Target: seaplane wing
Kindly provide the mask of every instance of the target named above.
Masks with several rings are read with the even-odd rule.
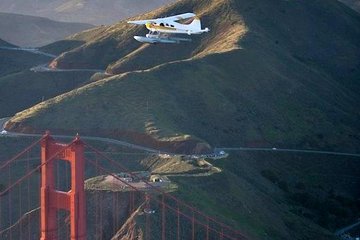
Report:
[[[183,14],[177,15],[169,17],[160,18],[154,19],[142,20],[128,21],[128,23],[133,24],[141,25],[145,25],[147,23],[157,22],[159,21],[166,22],[168,23],[173,22],[184,19],[191,18],[197,16],[193,13],[185,13]]]

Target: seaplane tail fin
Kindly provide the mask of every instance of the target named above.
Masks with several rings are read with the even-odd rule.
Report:
[[[201,31],[201,22],[199,18],[197,17],[194,18],[194,19],[189,26],[190,26],[191,30],[196,31]]]

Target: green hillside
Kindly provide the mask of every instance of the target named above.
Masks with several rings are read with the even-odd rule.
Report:
[[[25,51],[4,49],[0,49],[0,118],[3,117],[12,116],[16,113],[32,106],[42,101],[49,99],[58,95],[76,88],[89,81],[92,73],[70,72],[56,72],[52,73],[48,72],[33,72],[29,69],[40,64],[45,64],[51,60],[50,57]],[[10,44],[9,43],[6,47],[16,47]],[[6,42],[0,43],[1,46],[5,46]]]
[[[47,63],[48,62],[52,59],[46,56],[35,54],[29,52],[23,51],[19,51],[3,49],[0,48],[0,78],[1,77],[24,70],[25,69],[30,68],[39,64]],[[5,41],[4,46],[0,41],[0,47],[2,46],[7,47],[16,47],[12,45],[5,45],[6,43]]]
[[[12,116],[16,113],[48,99],[52,98],[58,95],[76,88],[84,84],[89,80],[91,73],[67,72],[51,73],[43,72],[35,73],[28,70],[20,70],[22,71],[2,76],[0,76],[0,117]]]
[[[154,46],[144,45],[128,54],[132,46],[140,45],[131,39],[136,28],[130,28],[115,39],[112,35],[121,24],[110,27],[99,34],[86,44],[60,56],[56,62],[68,61],[68,56],[74,56],[66,63],[73,67],[84,66],[89,56],[103,63],[90,66],[101,67],[112,62],[107,52],[114,54],[113,44],[127,47],[117,49],[128,55],[110,66],[108,70],[116,73],[120,66],[133,70],[172,61],[145,71],[129,73],[111,77],[58,97],[20,113],[7,126],[14,129],[27,125],[35,130],[56,126],[57,129],[82,129],[86,132],[100,132],[106,133],[117,131],[119,136],[128,131],[167,140],[171,137],[190,135],[216,146],[223,145],[275,145],[313,148],[352,150],[359,145],[358,124],[359,113],[357,108],[360,70],[357,66],[360,62],[360,16],[336,1],[314,1],[310,3],[280,2],[270,18],[260,12],[269,12],[277,1],[213,1],[182,1],[169,7],[158,10],[156,14],[176,9],[186,11],[190,6],[203,14],[204,23],[212,28],[214,33],[197,40],[190,49],[187,45],[171,46],[166,45]],[[232,34],[223,29],[226,24],[243,31]],[[225,15],[219,20],[211,18],[206,15]],[[87,31],[82,38],[86,38],[92,31]],[[155,133],[151,133],[148,126],[156,129]],[[96,58],[98,51],[102,52],[101,58]],[[68,111],[65,122],[63,111]],[[165,55],[170,48],[175,50]],[[225,37],[216,39],[221,33]],[[76,110],[85,106],[82,112]],[[150,54],[159,50],[158,55]],[[187,61],[178,61],[186,57]]]

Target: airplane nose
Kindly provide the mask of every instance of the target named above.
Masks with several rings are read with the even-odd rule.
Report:
[[[148,22],[145,24],[146,28],[150,30],[150,29],[152,25],[150,22]]]

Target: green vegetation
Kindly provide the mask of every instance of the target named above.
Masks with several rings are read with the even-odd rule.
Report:
[[[76,35],[71,39],[88,42],[56,59],[59,67],[89,67],[101,68],[110,64],[108,71],[117,73],[123,66],[124,71],[148,68],[160,64],[145,71],[137,71],[106,78],[45,102],[18,114],[7,127],[15,130],[17,126],[29,126],[33,129],[43,129],[55,126],[59,129],[77,129],[89,133],[128,132],[140,134],[149,134],[146,127],[150,122],[157,131],[155,138],[165,138],[188,135],[215,146],[260,146],[273,145],[291,147],[352,151],[359,145],[359,128],[357,122],[359,115],[357,104],[360,100],[356,83],[360,74],[355,66],[360,60],[358,55],[360,32],[360,17],[336,1],[319,1],[303,4],[295,1],[281,2],[279,6],[274,7],[272,2],[257,4],[252,1],[245,4],[224,0],[198,1],[194,7],[204,19],[204,23],[213,29],[212,34],[196,38],[190,47],[184,45],[174,46],[162,45],[156,46],[140,45],[131,38],[139,29],[123,23],[99,28]],[[190,3],[184,1],[141,17],[149,17],[175,10],[179,11]],[[239,27],[245,32],[235,36],[224,27],[230,24]],[[246,9],[247,5],[259,12],[273,12],[274,21]],[[315,14],[317,21],[309,17],[309,11],[322,11],[324,5],[328,8],[329,14]],[[344,53],[344,59],[328,55],[334,47]],[[338,28],[334,30],[333,25],[339,25],[348,30],[346,35]],[[304,29],[288,31],[287,29],[296,29],[299,22],[303,23]],[[221,41],[214,36],[222,33],[226,36]],[[316,39],[307,29],[320,33]],[[227,16],[218,21],[215,15]],[[223,44],[230,47],[222,49]],[[171,47],[174,52],[167,53]],[[131,137],[137,141],[140,137]],[[322,25],[325,20],[329,25]],[[113,62],[122,57],[118,63]],[[260,38],[257,32],[263,33]],[[190,60],[179,61],[191,57]],[[307,50],[315,47],[313,51]]]
[[[80,46],[85,43],[84,41],[72,40],[61,40],[42,47],[39,49],[44,52],[54,54],[54,55],[58,55],[64,52],[69,51],[75,48]]]
[[[0,116],[5,117],[14,115],[17,112],[53,97],[64,92],[74,89],[84,84],[89,80],[91,73],[67,72],[40,72],[36,73],[29,70],[24,70],[22,71],[0,77],[0,95],[2,96],[0,99]]]
[[[45,63],[51,60],[49,57],[44,56],[35,54],[28,52],[23,51],[19,51],[0,49],[0,78],[4,77],[4,76],[16,73],[25,70],[23,69],[28,69],[37,65]],[[1,47],[1,42],[0,45]]]

